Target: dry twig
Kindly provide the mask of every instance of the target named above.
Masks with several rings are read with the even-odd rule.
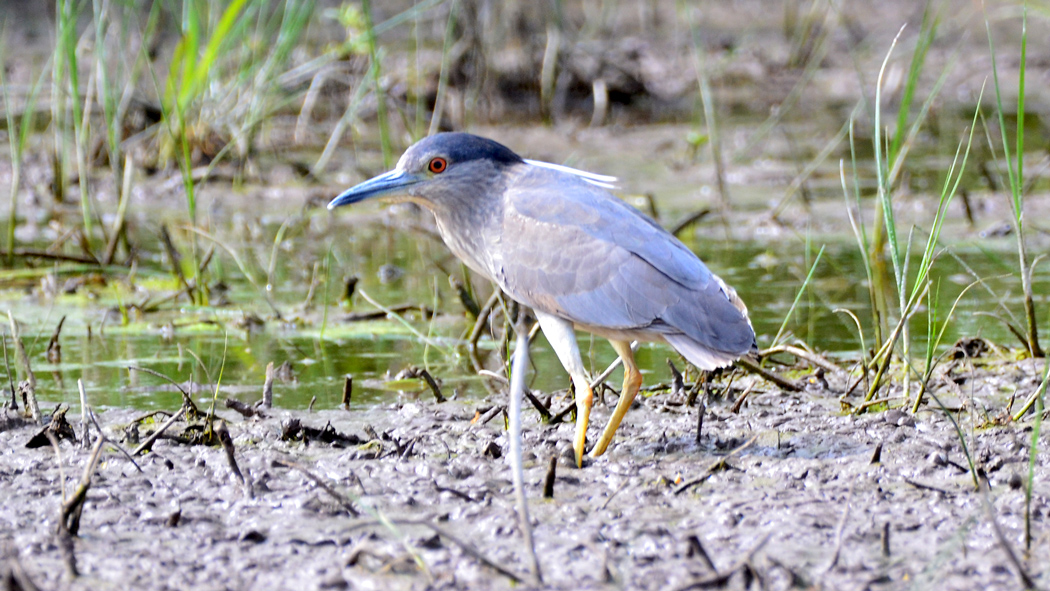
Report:
[[[440,526],[427,520],[407,519],[370,519],[351,525],[350,529],[390,524],[399,525],[410,525],[427,527],[437,534],[458,546],[463,552],[516,583],[522,582],[522,578],[513,572],[486,557],[470,543],[455,536]]]
[[[745,357],[736,361],[735,365],[749,372],[760,376],[785,390],[796,392],[802,391],[803,388],[794,382],[767,370],[761,367],[753,361]]]
[[[156,440],[161,435],[173,424],[186,413],[187,407],[183,405],[180,410],[173,415],[159,428],[150,435],[150,436],[131,452],[134,457],[149,449]]]
[[[833,555],[824,571],[825,574],[831,571],[836,565],[840,557],[845,530],[850,511],[855,482],[850,486],[841,517],[836,528],[835,541],[836,539],[835,548]]]
[[[245,477],[240,469],[235,456],[235,450],[231,435],[224,421],[218,420],[213,423],[213,431],[217,436],[223,448],[231,470],[241,483],[244,489],[245,496],[250,499],[254,497],[253,487],[250,480]]]
[[[1039,589],[1031,576],[1014,551],[1003,532],[996,518],[993,506],[989,497],[989,487],[986,479],[982,479],[980,487],[983,505],[996,537],[1010,562],[1016,570],[1024,589]]]
[[[273,463],[295,470],[313,482],[332,497],[349,514],[353,516],[360,516],[360,512],[356,509],[347,497],[337,491],[321,478],[313,473],[304,466],[291,460],[283,459],[276,459]]]
[[[61,530],[65,530],[70,536],[77,536],[80,518],[87,492],[90,487],[92,478],[100,458],[104,440],[99,438],[92,450],[89,461],[85,467],[80,483],[72,496],[64,501],[61,508],[57,527]]]
[[[679,588],[678,591],[689,591],[695,589],[700,589],[716,587],[724,587],[731,577],[739,570],[748,565],[756,553],[763,548],[770,538],[772,534],[767,534],[741,558],[729,568],[720,574],[716,570],[716,574],[693,582],[685,586]]]
[[[274,365],[272,361],[267,364],[265,371],[265,377],[264,381],[262,399],[259,401],[258,406],[263,409],[270,409],[272,407],[274,372]]]
[[[524,314],[520,314],[516,329],[517,339],[511,370],[511,380],[509,410],[509,433],[512,473],[520,526],[531,561],[532,573],[537,584],[543,584],[542,575],[535,548],[524,485],[524,477],[522,455],[521,412],[523,393],[525,389],[525,377],[529,363],[529,337]]]
[[[756,442],[759,436],[756,434],[746,442],[733,450],[726,455],[712,463],[703,473],[700,477],[687,482],[679,486],[674,492],[675,496],[681,494],[694,486],[703,482],[717,471],[723,468],[728,460],[744,451]]]

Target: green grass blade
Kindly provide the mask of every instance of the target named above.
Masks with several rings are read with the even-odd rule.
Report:
[[[451,66],[451,52],[456,21],[455,16],[458,5],[458,0],[452,0],[446,25],[442,55],[441,68],[439,74],[438,87],[435,99],[435,104],[429,128],[428,135],[433,135],[439,131],[442,116],[447,95],[448,79]]]
[[[1031,550],[1032,540],[1031,521],[1032,514],[1031,507],[1035,475],[1036,462],[1041,431],[1041,424],[1044,412],[1044,396],[1050,381],[1050,363],[1046,363],[1044,370],[1044,377],[1036,393],[1035,410],[1029,454],[1028,472],[1025,493],[1025,542],[1026,550]]]
[[[813,263],[810,267],[806,277],[802,285],[799,289],[791,305],[780,326],[776,335],[769,346],[774,347],[778,345],[788,322],[792,316],[804,292],[811,281],[815,271],[825,251],[826,245],[822,245]]]
[[[371,8],[371,0],[362,0],[362,8],[366,24],[366,30],[369,53],[373,65],[372,72],[372,78],[373,90],[376,100],[379,129],[384,168],[389,169],[393,164],[393,157],[390,139],[389,123],[387,115],[386,96],[381,83],[381,61],[376,39]]]
[[[884,228],[894,270],[896,283],[901,300],[901,306],[903,309],[903,283],[904,279],[893,209],[891,191],[888,178],[888,165],[884,151],[882,132],[881,111],[882,107],[882,91],[887,65],[905,27],[902,27],[895,37],[882,63],[877,80],[876,87],[874,118],[874,153],[876,169],[878,180],[878,196],[882,209]]]
[[[1014,204],[1014,212],[1018,219],[1019,228],[1023,220],[1022,212],[1023,204],[1023,163],[1025,151],[1024,144],[1025,98],[1026,61],[1027,51],[1027,3],[1023,3],[1022,8],[1022,29],[1018,86],[1016,135],[1016,175],[1015,179],[1016,185],[1013,192]]]
[[[935,37],[939,22],[939,15],[931,15],[931,2],[927,1],[923,14],[919,35],[916,43],[899,107],[895,133],[888,152],[888,160],[892,162],[898,159],[901,155],[900,151],[905,138],[908,117],[913,103],[915,91],[925,63],[927,53]]]
[[[968,162],[980,108],[978,107],[974,113],[968,133],[965,148],[961,143],[957,146],[956,153],[946,175],[942,189],[937,211],[934,217],[933,225],[923,252],[918,273],[913,285],[912,298],[918,290],[918,286],[925,282],[931,269],[934,258],[934,251],[938,243],[941,231],[948,212],[948,208],[957,191]],[[977,104],[980,105],[983,94],[983,85]],[[963,156],[960,163],[960,151]]]

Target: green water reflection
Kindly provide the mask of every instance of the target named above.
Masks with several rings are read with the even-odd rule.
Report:
[[[298,254],[278,259],[270,296],[282,314],[278,319],[259,293],[228,264],[219,274],[228,287],[228,307],[172,306],[124,326],[118,307],[103,304],[88,289],[43,299],[36,294],[7,295],[2,303],[20,320],[43,400],[77,405],[76,379],[82,379],[93,405],[107,407],[172,408],[179,405],[180,394],[162,379],[126,368],[138,365],[197,386],[192,395],[200,403],[208,403],[221,372],[220,399],[230,396],[251,402],[260,398],[266,364],[290,362],[295,380],[275,382],[275,404],[283,408],[333,407],[339,404],[345,374],[355,377],[353,406],[371,406],[430,393],[389,391],[381,382],[406,366],[425,366],[443,381],[446,395],[481,397],[487,391],[470,364],[460,337],[472,324],[449,283],[446,272],[462,277],[462,268],[435,239],[409,231],[394,231],[377,224],[348,226],[332,221],[334,231],[298,239],[287,246]],[[692,232],[686,242],[737,290],[749,306],[760,346],[768,346],[780,327],[815,253],[798,244],[701,240]],[[1004,324],[980,313],[995,313],[999,301],[1019,315],[1019,281],[1011,271],[1011,240],[1006,238],[977,246],[957,246],[937,262],[933,298],[944,315],[974,274],[985,279],[986,287],[973,288],[961,302],[944,340],[948,345],[961,336],[980,335],[1012,346],[1016,343]],[[812,282],[785,329],[794,337],[831,354],[854,355],[860,347],[853,321],[835,308],[848,309],[865,321],[870,317],[868,295],[857,250],[851,243],[830,244]],[[386,305],[422,304],[440,311],[432,320],[411,312],[405,317],[414,330],[430,338],[430,346],[400,322],[384,319],[346,323],[347,314],[374,309],[358,293],[350,306],[339,302],[345,276],[359,275],[358,288]],[[535,349],[533,387],[546,391],[565,388],[567,377],[541,336]],[[667,358],[682,366],[674,352],[665,346],[644,345],[637,356],[649,383],[668,379]],[[605,341],[580,334],[581,348],[592,371],[599,371],[616,357]],[[63,359],[57,366],[46,362],[45,351],[52,329],[62,315],[67,317],[61,340]],[[316,265],[323,270],[326,258],[329,265],[327,290],[320,279],[312,311],[301,310]],[[1046,309],[1050,281],[1044,272],[1034,279],[1041,309]],[[497,342],[483,338],[482,348],[489,367],[498,369]],[[925,311],[913,323],[917,352],[924,350]],[[264,321],[251,331],[242,319],[253,313]],[[481,299],[489,293],[486,281],[474,280]]]

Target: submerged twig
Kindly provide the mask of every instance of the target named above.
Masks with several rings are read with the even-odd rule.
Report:
[[[551,418],[551,414],[548,408],[526,387],[523,392],[525,396],[530,402],[540,415],[542,422],[549,422]]]
[[[673,224],[667,230],[673,235],[677,237],[684,229],[708,216],[711,212],[711,208],[703,208],[685,216],[684,218]]]
[[[355,312],[348,314],[341,319],[346,323],[361,322],[384,319],[388,317],[390,313],[402,314],[418,310],[425,317],[430,317],[434,315],[434,311],[424,305],[418,304],[398,304],[387,308],[384,310]]]
[[[349,374],[345,376],[341,399],[340,407],[345,410],[349,410],[353,389],[353,376]]]
[[[257,416],[264,418],[266,417],[262,410],[233,398],[227,398],[224,403],[226,407],[231,409],[240,414],[245,418],[249,418]]]
[[[904,478],[904,482],[918,489],[936,492],[942,495],[950,497],[955,495],[955,493],[949,490],[932,485],[919,482],[909,478]]]
[[[46,356],[49,362],[56,365],[61,363],[61,348],[60,339],[61,331],[67,316],[63,315],[50,337],[46,351]]]
[[[625,479],[620,485],[603,503],[599,508],[599,510],[605,510],[614,498],[627,487],[630,481],[629,479]]]
[[[434,395],[437,402],[440,403],[446,400],[442,393],[440,386],[432,375],[425,369],[421,369],[419,372],[420,377],[426,382]]]
[[[504,411],[504,407],[499,406],[495,406],[479,416],[478,416],[471,422],[474,424],[482,425],[486,424],[498,415]]]

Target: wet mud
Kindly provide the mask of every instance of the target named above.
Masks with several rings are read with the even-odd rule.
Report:
[[[1043,362],[960,363],[933,382],[938,403],[913,416],[898,410],[850,415],[842,401],[845,381],[832,374],[801,392],[785,392],[752,375],[716,382],[708,398],[700,441],[697,436],[699,406],[689,406],[684,395],[665,391],[638,398],[608,454],[575,468],[571,450],[572,424],[543,424],[532,408],[524,414],[525,478],[543,583],[535,582],[515,511],[501,394],[479,401],[403,398],[369,410],[267,411],[250,418],[222,409],[245,485],[235,475],[222,446],[189,446],[164,437],[134,463],[106,443],[79,520],[79,535],[64,547],[58,524],[63,494],[71,495],[92,451],[69,441],[29,450],[23,446],[39,429],[9,411],[0,436],[0,472],[6,495],[0,512],[8,563],[41,588],[258,589],[698,589],[702,588],[757,589],[1014,589],[1022,587],[1021,570],[1038,581],[1046,575],[1047,462],[1044,454],[1035,457],[1031,512],[1033,539],[1029,555],[1023,551],[1031,423],[1014,423],[985,409],[1018,408],[1043,379]],[[98,417],[104,431],[115,443],[141,411],[109,410]],[[334,431],[344,438],[303,440],[303,428]],[[592,424],[592,439],[611,408],[598,403]],[[552,460],[556,465],[552,499],[541,498]],[[79,410],[69,420],[79,432]],[[69,578],[70,560],[81,576]]]

